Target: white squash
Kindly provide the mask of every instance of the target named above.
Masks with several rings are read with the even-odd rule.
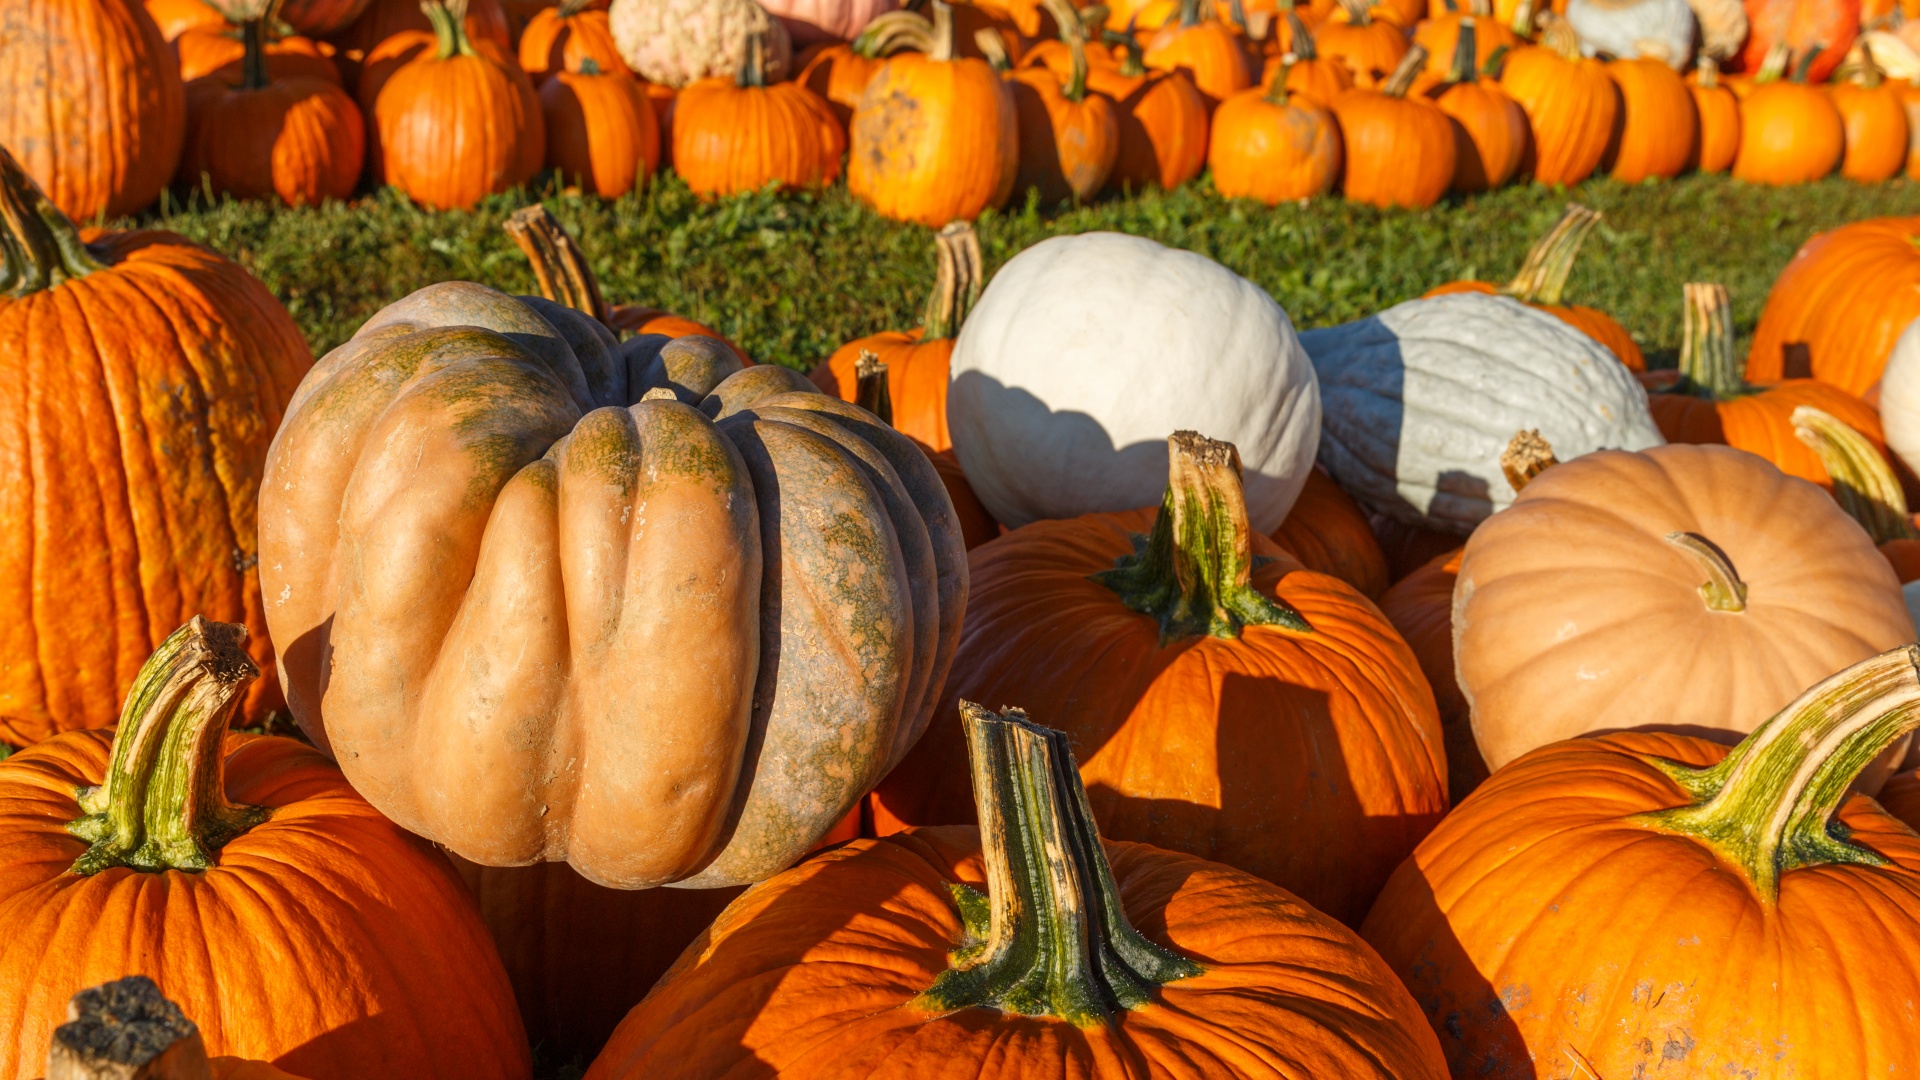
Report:
[[[1677,70],[1685,70],[1691,59],[1697,20],[1687,0],[1569,0],[1564,16],[1580,38],[1582,54],[1589,56],[1603,53],[1620,58],[1647,57],[1662,60]]]
[[[1001,268],[964,324],[952,355],[947,417],[955,451],[976,493],[995,518],[1012,528],[1037,520],[1158,505],[1167,482],[1167,435],[1183,429],[1236,444],[1242,457],[1249,517],[1254,528],[1269,533],[1281,524],[1308,477],[1319,438],[1320,406],[1313,372],[1286,312],[1257,286],[1204,256],[1122,234],[1098,232],[1050,239],[1025,250]]]
[[[649,81],[678,89],[702,78],[738,73],[744,61],[748,34],[756,30],[765,32],[764,70],[770,83],[784,77],[791,63],[792,43],[786,28],[754,0],[613,0],[609,10],[610,28],[621,56],[634,72]]]
[[[1881,375],[1878,402],[1887,444],[1909,468],[1920,471],[1920,320],[1916,320],[1906,328],[1896,343]]]
[[[1367,319],[1300,335],[1319,377],[1323,412],[1320,461],[1339,484],[1369,509],[1399,521],[1464,534],[1515,496],[1499,465],[1500,455],[1517,432],[1537,428],[1562,462],[1601,448],[1638,450],[1664,443],[1649,413],[1645,391],[1607,349],[1555,317],[1509,298],[1479,294],[1456,294],[1406,302]]]

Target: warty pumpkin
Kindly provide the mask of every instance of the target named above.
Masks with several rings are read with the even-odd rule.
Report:
[[[1686,166],[1704,173],[1720,173],[1729,171],[1737,157],[1741,135],[1740,102],[1734,91],[1721,81],[1717,62],[1711,56],[1702,56],[1695,74],[1687,86],[1693,99],[1699,123],[1699,136]]]
[[[1388,586],[1388,570],[1385,558],[1370,529],[1364,511],[1318,466],[1310,470],[1306,483],[1281,526],[1269,536],[1308,569],[1339,578],[1376,601]]]
[[[168,45],[140,0],[6,0],[0,7],[0,26],[6,26],[6,39],[0,49],[0,147],[19,155],[20,162],[64,214],[82,221],[132,214],[152,203],[176,172],[185,130],[184,87]]]
[[[1337,919],[1356,923],[1387,876],[1445,809],[1445,767],[1431,693],[1406,646],[1368,600],[1336,578],[1307,570],[1248,524],[1234,447],[1181,431],[1170,438],[1168,487],[1161,508],[1037,523],[1014,531],[969,557],[975,591],[944,698],[1025,700],[1047,708],[1084,754],[1080,775],[1109,834],[1216,859],[1283,886]],[[917,824],[957,824],[974,817],[961,766],[965,746],[950,716],[942,711],[921,742],[875,792],[892,817]]]
[[[1455,166],[1449,189],[1461,193],[1478,193],[1504,185],[1520,168],[1530,137],[1525,111],[1493,80],[1478,77],[1475,58],[1480,24],[1470,17],[1461,20],[1454,34],[1454,55],[1444,80],[1421,92],[1451,119],[1455,146]]]
[[[659,165],[660,137],[654,112],[638,82],[622,66],[603,69],[593,57],[584,57],[576,70],[556,70],[538,90],[546,136],[546,163],[562,177],[605,198],[616,198],[645,183]]]
[[[1793,432],[1816,455],[1827,473],[1833,478],[1832,491],[1837,502],[1879,546],[1903,586],[1920,578],[1920,525],[1908,511],[1908,503],[1899,482],[1880,449],[1859,430],[1836,417],[1813,406],[1797,406],[1792,415]]]
[[[1212,6],[1197,0],[1180,0],[1180,18],[1160,28],[1149,41],[1142,62],[1150,69],[1185,74],[1200,93],[1210,113],[1223,101],[1250,86],[1253,80],[1238,41],[1231,28],[1213,16]]]
[[[0,632],[0,741],[22,746],[64,730],[105,725],[147,656],[179,621],[196,612],[249,623],[259,664],[272,671],[257,569],[255,506],[268,441],[311,357],[295,323],[264,286],[238,266],[169,232],[107,232],[90,243],[0,148],[0,354],[11,377],[0,389],[0,410],[20,435],[0,474],[0,586],[13,613]],[[281,703],[275,679],[257,683],[245,705],[246,716],[261,717]]]
[[[1746,70],[1758,70],[1766,66],[1767,58],[1780,46],[1797,56],[1804,56],[1818,49],[1819,56],[1812,61],[1807,72],[1807,80],[1816,84],[1825,81],[1844,58],[1860,28],[1860,0],[1743,0],[1748,14],[1749,31],[1742,59]]]
[[[1571,185],[1589,178],[1604,157],[1621,109],[1619,92],[1600,61],[1581,57],[1577,36],[1563,18],[1547,19],[1537,45],[1519,47],[1507,56],[1500,78],[1501,86],[1519,103],[1528,116],[1533,137],[1521,171],[1543,184]]]
[[[1906,106],[1900,88],[1888,82],[1868,51],[1862,63],[1825,88],[1841,118],[1844,132],[1844,150],[1839,172],[1844,178],[1869,183],[1885,181],[1901,174],[1906,166],[1909,146],[1909,126]]]
[[[1600,166],[1621,182],[1637,183],[1650,178],[1667,179],[1677,176],[1696,154],[1701,122],[1692,95],[1682,77],[1663,59],[1643,57],[1607,62],[1605,70],[1620,94],[1621,117]]]
[[[226,729],[259,671],[245,653],[246,628],[195,617],[164,640],[134,679],[116,732],[67,732],[0,762],[0,906],[9,926],[0,957],[0,1077],[16,1080],[38,1075],[36,1051],[63,1020],[67,996],[112,976],[147,974],[197,1018],[209,1052],[265,1060],[317,1080],[394,1076],[520,1080],[530,1075],[528,1051],[505,974],[471,902],[443,858],[373,810],[316,749],[281,737],[229,738]]]
[[[1763,70],[1755,87],[1741,100],[1742,136],[1732,172],[1734,177],[1748,182],[1781,185],[1811,182],[1831,173],[1842,164],[1845,144],[1845,123],[1830,97],[1806,80],[1820,49],[1805,54],[1791,79],[1778,75],[1789,59],[1782,46],[1773,63]]]
[[[1746,452],[1724,447],[1672,445],[1634,453],[1606,451],[1564,461],[1529,483],[1510,509],[1484,521],[1468,540],[1454,595],[1455,664],[1481,752],[1495,770],[1538,746],[1591,732],[1647,728],[1722,739],[1736,738],[1789,703],[1810,681],[1914,637],[1894,573],[1869,539],[1823,491]],[[1868,778],[1870,792],[1885,779],[1881,770]]]
[[[1011,192],[1018,163],[1018,133],[1012,94],[987,61],[954,55],[953,10],[941,0],[931,0],[932,19],[909,15],[890,22],[887,40],[876,47],[881,53],[911,45],[920,49],[892,55],[869,80],[849,126],[848,190],[884,215],[937,228],[956,220],[972,220],[984,208],[1002,206]]]
[[[537,87],[548,79],[564,72],[579,72],[589,59],[600,72],[630,74],[615,42],[604,6],[595,6],[598,0],[560,0],[557,5],[540,9],[531,19],[520,36],[517,48],[518,63]]]
[[[1847,792],[1851,780],[1920,721],[1920,647],[1909,645],[1869,658],[1813,685],[1770,720],[1766,711],[1747,718],[1758,729],[1735,748],[1679,735],[1625,732],[1557,743],[1500,770],[1445,820],[1396,873],[1362,931],[1422,1003],[1456,1075],[1514,1078],[1568,1073],[1575,1076],[1733,1075],[1824,1080],[1898,1074],[1910,1060],[1920,1021],[1904,1004],[1920,994],[1920,837],[1862,795]],[[1663,702],[1647,701],[1645,720],[1660,720]]]
[[[1027,66],[1011,73],[1006,80],[1014,102],[1019,141],[1015,194],[1037,189],[1042,204],[1053,205],[1070,199],[1081,201],[1093,198],[1105,184],[1118,156],[1118,110],[1111,97],[1089,92],[1087,50],[1078,21],[1065,13],[1057,16],[1070,51],[1070,73],[1062,80],[1047,66]],[[1051,6],[1073,10],[1065,0]]]
[[[1425,49],[1414,45],[1393,75],[1374,90],[1361,85],[1337,98],[1332,105],[1346,147],[1342,190],[1346,199],[1378,206],[1423,209],[1436,203],[1453,182],[1458,161],[1453,120],[1426,98],[1407,95],[1425,60]]]
[[[849,341],[811,372],[810,379],[825,392],[848,401],[858,401],[857,363],[867,353],[886,366],[892,425],[933,453],[951,449],[946,403],[954,342],[970,308],[977,302],[986,277],[977,233],[969,223],[955,221],[944,228],[935,237],[936,280],[924,306],[922,326],[910,332],[886,331]]]
[[[1252,198],[1272,207],[1282,202],[1303,200],[1329,192],[1340,175],[1343,158],[1342,135],[1334,116],[1321,102],[1307,95],[1294,95],[1288,88],[1290,64],[1284,64],[1264,89],[1255,87],[1227,98],[1212,117],[1208,160],[1216,190],[1225,198]]]
[[[1689,0],[1565,0],[1562,9],[1568,22],[1579,35],[1585,55],[1605,55],[1618,61],[1655,60],[1674,72],[1685,69],[1691,58],[1698,25]]]
[[[759,191],[771,185],[781,190],[826,186],[837,178],[846,146],[844,133],[824,100],[797,82],[769,83],[765,66],[762,35],[755,33],[747,45],[745,62],[737,74],[700,80],[679,91],[673,129],[675,169],[695,194],[707,197]]]
[[[1368,6],[1365,0],[1341,0],[1333,17],[1313,30],[1316,50],[1322,55],[1340,60],[1349,68],[1358,87],[1371,89],[1378,86],[1400,67],[1409,49],[1405,28],[1397,21],[1375,17],[1377,10]]]
[[[1775,280],[1759,318],[1747,358],[1747,380],[1763,385],[1789,377],[1812,377],[1864,396],[1880,380],[1896,342],[1920,312],[1920,217],[1861,220],[1817,235],[1803,245]]]
[[[271,449],[260,531],[271,611],[294,717],[387,815],[469,859],[492,866],[566,860],[594,881],[623,888],[732,885],[766,878],[807,851],[913,743],[941,683],[966,597],[964,554],[944,489],[919,449],[857,407],[824,396],[789,368],[745,367],[726,353],[620,347],[602,326],[560,303],[517,300],[475,283],[445,282],[388,306],[313,369]]]
[[[962,721],[982,822],[980,828],[931,828],[850,844],[806,863],[738,899],[624,1022],[588,1072],[588,1080],[637,1080],[666,1072],[693,1080],[757,1072],[791,1078],[994,1073],[1089,1080],[1102,1076],[1255,1078],[1287,1074],[1378,1080],[1442,1080],[1438,1046],[1405,991],[1354,934],[1284,890],[1231,868],[1151,846],[1103,840],[1067,735],[1032,723],[1017,709],[994,714],[967,704]]]
[[[615,0],[609,7],[609,24],[628,68],[647,81],[679,89],[706,78],[723,78],[739,72],[746,61],[748,34],[763,33],[763,61],[769,80],[781,80],[790,73],[792,41],[784,25],[754,0]]]
[[[1118,149],[1107,189],[1141,191],[1153,184],[1170,191],[1196,178],[1205,166],[1209,133],[1209,116],[1205,99],[1182,71],[1162,72],[1149,70],[1142,61],[1144,54],[1133,34],[1118,35],[1123,54],[1115,67],[1094,66],[1088,70],[1089,88],[1112,99],[1118,107]]]

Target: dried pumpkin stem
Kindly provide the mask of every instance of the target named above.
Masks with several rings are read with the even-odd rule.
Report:
[[[1700,535],[1688,532],[1670,532],[1664,538],[1667,542],[1692,557],[1707,575],[1707,580],[1698,587],[1710,610],[1738,614],[1745,610],[1748,589],[1730,560],[1719,547]]]
[[[147,1080],[208,1080],[211,1066],[197,1025],[146,976],[134,975],[87,989],[71,997],[65,1023],[56,1028],[50,1039],[45,1080],[102,1080],[135,1077]]]
[[[862,349],[857,358],[855,366],[856,384],[855,404],[871,413],[889,426],[893,424],[893,412],[890,395],[888,367],[872,350]]]
[[[1460,20],[1455,51],[1448,77],[1451,83],[1471,82],[1476,73],[1477,48],[1475,18],[1467,17]]]
[[[1543,12],[1534,20],[1539,29],[1539,43],[1570,61],[1578,61],[1581,57],[1579,35],[1568,20],[1549,12]]]
[[[932,0],[930,5],[931,17],[931,46],[926,51],[929,58],[936,61],[952,61],[955,57],[955,30],[952,9],[944,0]]]
[[[1382,85],[1380,91],[1389,97],[1402,98],[1410,91],[1416,78],[1425,66],[1430,54],[1423,45],[1413,44],[1396,69]]]
[[[1349,23],[1358,26],[1369,26],[1373,20],[1366,0],[1338,0],[1339,6],[1347,17]]]
[[[260,673],[244,649],[247,628],[237,624],[213,623],[197,615],[163,642],[136,676],[123,708],[103,785],[82,791],[78,802],[85,816],[68,824],[69,831],[92,844],[71,869],[85,876],[116,866],[149,871],[208,869],[218,848],[266,818],[266,809],[227,803],[224,788],[225,742],[228,726],[247,689]]]
[[[1808,405],[1797,406],[1791,417],[1796,436],[1818,456],[1831,479],[1836,500],[1861,525],[1877,545],[1896,540],[1920,539],[1920,531],[1912,522],[1903,491],[1886,459],[1863,434],[1830,414]]]
[[[1517,495],[1534,479],[1549,468],[1559,464],[1550,444],[1536,428],[1517,432],[1500,455],[1499,463],[1505,477]]]
[[[955,221],[942,228],[936,236],[936,283],[924,307],[922,340],[942,340],[956,336],[965,317],[979,298],[984,282],[983,256],[977,233],[970,222]]]
[[[975,45],[993,70],[1004,75],[1013,69],[1012,59],[1003,40],[994,28],[982,28],[975,31],[974,38]]]
[[[104,268],[84,244],[73,222],[46,196],[5,147],[0,147],[0,293],[14,299],[54,287]]]
[[[1027,1016],[1049,1015],[1087,1029],[1112,1024],[1116,1012],[1149,1005],[1154,987],[1202,973],[1201,966],[1146,939],[1128,922],[1065,734],[1032,723],[1016,708],[995,714],[969,702],[961,702],[961,718],[969,752],[988,888],[987,897],[964,885],[951,885],[966,936],[950,967],[914,1002],[920,1009],[938,1014],[979,1006]]]
[[[1317,59],[1316,45],[1312,34],[1296,11],[1290,6],[1285,13],[1288,22],[1290,51],[1297,61],[1307,61]]]
[[[1104,43],[1110,46],[1121,46],[1123,53],[1119,69],[1120,74],[1127,78],[1139,78],[1145,76],[1148,70],[1144,64],[1144,51],[1131,27],[1124,31],[1103,31],[1101,36]]]
[[[1832,819],[1854,779],[1879,755],[1920,724],[1920,646],[1908,645],[1869,658],[1820,682],[1756,730],[1714,767],[1697,768],[1666,761],[1655,762],[1696,800],[1691,805],[1644,815],[1639,820],[1656,829],[1694,836],[1718,850],[1727,861],[1742,868],[1758,894],[1770,901],[1777,898],[1780,876],[1797,868],[1833,864],[1884,865],[1887,860],[1876,852],[1849,843]]]
[[[1730,295],[1725,285],[1706,283],[1688,283],[1683,286],[1683,339],[1679,362],[1684,390],[1715,401],[1729,400],[1746,392],[1742,359],[1736,354]]]
[[[543,296],[589,316],[605,324],[609,313],[598,282],[582,250],[560,222],[543,205],[535,204],[516,211],[502,224],[504,229],[526,256],[536,276]]]
[[[1602,214],[1583,205],[1570,204],[1554,228],[1532,246],[1520,271],[1503,291],[1525,303],[1560,304],[1573,266],[1587,237],[1600,220]]]
[[[1536,0],[1520,0],[1515,9],[1510,27],[1522,38],[1532,38],[1536,28]]]
[[[1299,58],[1293,53],[1289,52],[1280,58],[1280,65],[1270,81],[1263,99],[1272,105],[1283,106],[1289,105],[1291,94],[1287,85],[1292,70]]]
[[[1755,77],[1756,84],[1778,81],[1786,75],[1791,62],[1791,48],[1786,42],[1780,41],[1771,46],[1765,55]]]
[[[1250,584],[1254,563],[1238,451],[1232,444],[1208,439],[1193,432],[1177,432],[1169,438],[1169,484],[1151,534],[1136,538],[1136,552],[1120,559],[1112,569],[1092,575],[1092,579],[1115,592],[1127,607],[1158,619],[1162,643],[1198,635],[1234,639],[1247,626],[1273,626],[1307,633],[1313,629],[1295,609],[1258,591]]]

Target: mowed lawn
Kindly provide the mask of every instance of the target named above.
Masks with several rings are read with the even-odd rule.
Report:
[[[200,240],[248,266],[283,300],[319,354],[345,339],[380,306],[434,281],[470,278],[516,293],[535,290],[533,276],[499,224],[512,210],[539,196],[574,233],[592,259],[609,300],[671,309],[713,325],[758,358],[806,368],[852,336],[915,325],[932,273],[932,231],[881,219],[838,188],[811,195],[764,194],[703,203],[667,175],[642,191],[611,202],[550,189],[492,198],[474,212],[428,213],[389,190],[348,204],[296,210],[263,203],[171,204],[143,220]],[[1794,188],[1759,188],[1716,176],[1627,186],[1602,177],[1568,190],[1521,186],[1419,212],[1381,211],[1332,198],[1274,209],[1217,197],[1205,180],[1173,193],[1153,192],[1046,212],[1032,204],[982,216],[979,227],[990,271],[1023,248],[1050,236],[1106,228],[1205,253],[1264,286],[1304,328],[1361,318],[1457,277],[1507,281],[1532,242],[1575,200],[1605,213],[1569,283],[1568,300],[1606,309],[1628,327],[1656,367],[1672,364],[1681,334],[1681,285],[1710,280],[1731,287],[1740,334],[1749,335],[1773,279],[1802,242],[1821,230],[1868,217],[1920,213],[1920,183],[1904,180],[1868,186],[1837,179]]]

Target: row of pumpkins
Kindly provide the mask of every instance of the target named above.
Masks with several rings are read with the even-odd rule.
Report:
[[[1596,214],[1573,206],[1507,286],[1457,281],[1358,322],[1300,332],[1267,293],[1203,256],[1112,233],[1050,239],[986,279],[973,229],[942,228],[925,326],[850,341],[808,376],[751,359],[697,322],[602,296],[575,241],[538,206],[511,221],[544,295],[445,281],[395,301],[317,362],[271,294],[232,262],[163,231],[81,233],[10,155],[0,153],[4,408],[16,431],[0,486],[0,578],[16,601],[0,657],[0,835],[0,1080],[37,1076],[76,993],[132,974],[151,978],[233,1076],[526,1078],[532,1041],[592,1060],[588,1077],[974,1075],[1432,1078],[1557,1073],[1849,1078],[1889,1073],[1920,1043],[1920,752],[1920,650],[1900,581],[1920,575],[1920,526],[1907,510],[1920,432],[1920,218],[1861,222],[1812,239],[1777,282],[1743,365],[1722,286],[1689,285],[1680,370],[1651,373],[1617,321],[1559,295]],[[308,739],[226,733],[287,709]]]
[[[0,42],[0,135],[64,211],[80,221],[140,211],[168,184],[298,204],[351,196],[366,175],[432,208],[469,207],[546,169],[608,198],[633,190],[667,159],[700,195],[831,184],[845,167],[848,188],[886,215],[938,227],[1035,191],[1047,205],[1114,189],[1180,186],[1210,166],[1217,190],[1274,204],[1333,191],[1366,203],[1420,207],[1529,176],[1542,183],[1574,184],[1600,169],[1628,183],[1698,169],[1765,183],[1799,183],[1833,173],[1872,182],[1918,168],[1920,24],[1890,0],[1709,0],[1669,0],[1557,0],[1549,11],[1512,0],[1160,0],[1075,7],[1067,0],[986,0],[897,12],[889,0],[784,0],[777,20],[753,0],[559,0],[557,7],[504,0],[83,0],[53,7],[18,3],[19,30]]]

